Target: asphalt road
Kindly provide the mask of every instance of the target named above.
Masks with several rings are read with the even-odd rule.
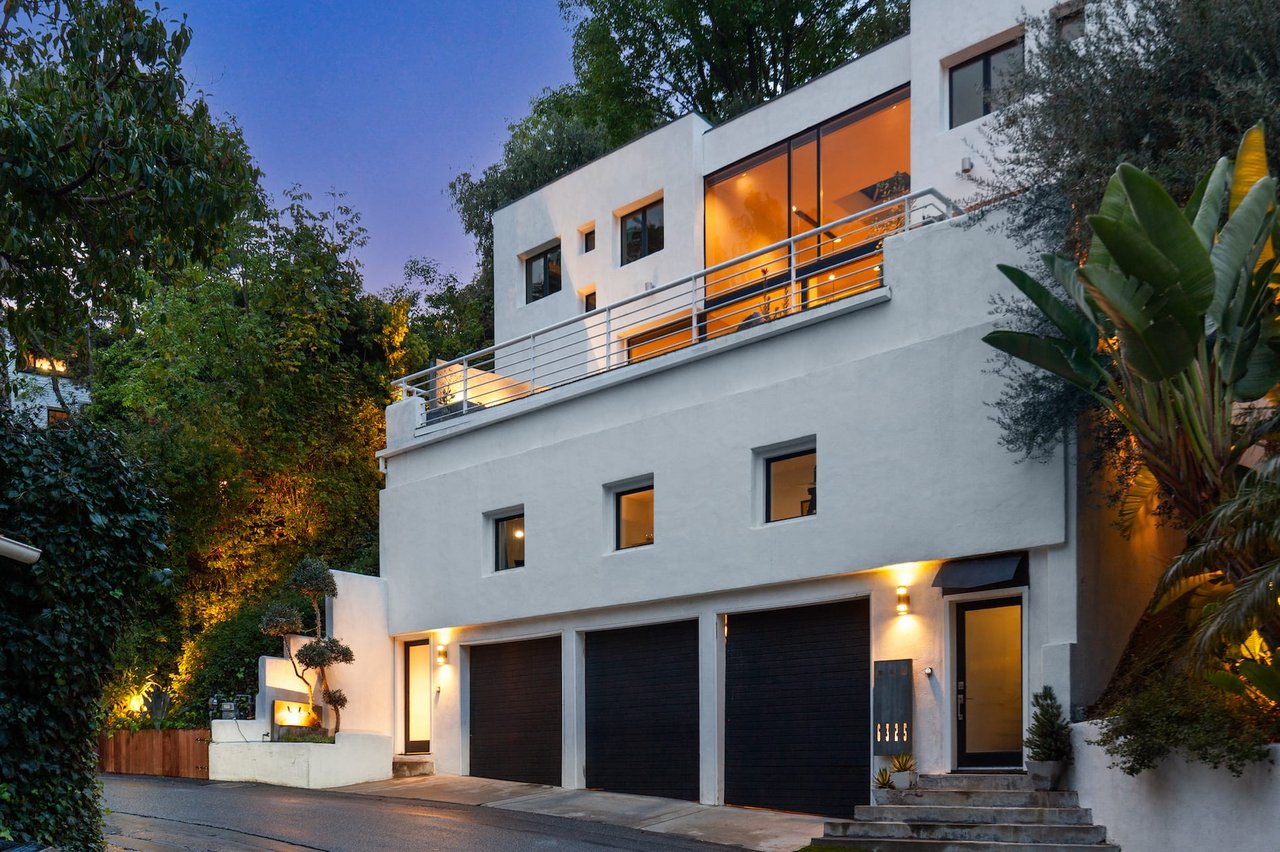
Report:
[[[368,850],[458,850],[462,852],[527,852],[534,850],[632,850],[686,852],[726,852],[730,847],[615,826],[481,807],[235,783],[108,775],[103,777],[109,842],[114,848],[152,852],[167,850],[246,850],[353,852]]]

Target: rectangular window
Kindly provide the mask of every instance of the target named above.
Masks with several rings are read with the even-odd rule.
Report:
[[[592,290],[584,295],[583,300],[584,312],[591,312],[597,308],[597,296],[596,291]]]
[[[1062,13],[1057,17],[1056,22],[1058,37],[1065,42],[1073,41],[1084,36],[1086,31],[1086,22],[1084,10],[1081,6]]]
[[[953,67],[949,73],[950,95],[950,127],[955,128],[984,116],[1004,105],[1004,91],[1014,73],[1023,68],[1023,43],[1019,38]]]
[[[652,544],[654,540],[654,487],[651,485],[616,493],[616,525],[615,548],[619,550]]]
[[[765,476],[766,522],[770,522],[816,514],[816,450],[805,450],[765,459]]]
[[[625,265],[661,250],[664,245],[664,225],[663,202],[660,200],[621,217],[621,227],[622,247],[621,264]]]
[[[522,567],[525,563],[525,532],[524,513],[494,519],[495,528],[496,558],[495,570],[499,571]]]
[[[583,245],[582,249],[583,253],[588,253],[594,250],[596,246],[596,233],[594,228],[583,233]]]
[[[833,224],[900,197],[910,191],[910,89],[904,87],[832,119],[705,178],[705,265],[716,266],[786,239],[817,230],[794,247],[797,276],[802,282],[802,306],[811,306],[878,286],[876,241],[900,225],[901,209],[890,206],[840,225]],[[728,266],[709,278],[706,291],[708,302],[726,306],[720,320],[727,330],[788,313],[790,297],[773,299],[770,313],[767,295],[759,306],[745,301],[789,282],[789,253],[784,247]]]
[[[46,424],[49,426],[58,426],[69,425],[69,413],[64,409],[56,407],[48,407],[46,410]]]
[[[555,245],[536,255],[530,257],[525,261],[526,283],[526,302],[531,303],[561,290],[561,248],[558,241]]]

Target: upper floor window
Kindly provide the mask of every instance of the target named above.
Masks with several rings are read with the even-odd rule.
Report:
[[[561,290],[561,250],[560,243],[556,242],[553,246],[525,260],[526,283],[526,302],[530,303]]]
[[[1070,42],[1082,37],[1086,34],[1086,22],[1084,6],[1082,2],[1073,2],[1064,4],[1055,9],[1055,23],[1058,37],[1065,42]]]
[[[616,504],[616,530],[615,549],[619,550],[652,544],[654,540],[654,488],[651,484],[643,487],[617,492],[615,496]]]
[[[583,295],[583,311],[589,313],[597,308],[597,294],[595,290],[590,290]]]
[[[621,217],[621,238],[622,245],[621,264],[625,265],[661,250],[664,245],[664,219],[663,202],[661,199]]]
[[[765,458],[765,521],[770,522],[816,514],[816,450],[811,449]]]
[[[522,567],[525,563],[525,532],[524,513],[494,518],[496,563],[495,570],[499,571]]]
[[[596,233],[594,228],[584,232],[582,238],[582,253],[588,253],[594,250],[596,246]]]
[[[1002,91],[1009,81],[1010,77],[1023,66],[1023,42],[1019,39],[1002,45],[952,68],[949,75],[950,93],[950,127],[954,128],[982,117],[1003,106]]]

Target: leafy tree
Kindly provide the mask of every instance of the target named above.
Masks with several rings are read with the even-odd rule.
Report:
[[[0,217],[0,305],[4,323],[20,348],[45,355],[87,354],[91,324],[102,314],[127,315],[156,277],[217,255],[224,227],[250,202],[256,174],[236,128],[212,118],[202,97],[192,97],[181,65],[192,35],[185,22],[164,22],[159,11],[130,0],[7,0],[0,15]]]
[[[340,204],[335,212],[312,212],[305,195],[296,194],[275,215],[240,223],[217,263],[186,269],[139,308],[138,332],[101,352],[93,416],[122,430],[130,444],[156,464],[158,484],[172,500],[174,599],[156,602],[156,634],[170,651],[158,665],[168,675],[188,718],[201,711],[209,691],[239,691],[246,686],[239,673],[253,670],[252,659],[236,661],[221,650],[226,643],[253,651],[262,643],[255,619],[232,619],[237,612],[276,597],[303,553],[314,553],[342,565],[369,564],[376,551],[378,474],[375,455],[382,444],[382,409],[389,401],[389,371],[406,337],[405,319],[382,300],[363,292],[361,275],[349,253],[364,239],[356,214]]]
[[[492,290],[482,288],[475,282],[465,286],[454,274],[443,272],[435,261],[427,258],[412,258],[405,263],[403,284],[380,293],[382,299],[401,316],[407,334],[399,347],[405,359],[393,366],[393,372],[402,375],[429,367],[436,359],[449,360],[485,347],[492,342]]]
[[[1085,5],[1087,35],[1069,42],[1060,39],[1053,15],[1025,18],[1028,60],[1024,73],[1012,75],[1005,103],[983,130],[992,177],[979,183],[974,201],[1004,200],[988,208],[1009,214],[987,220],[1006,228],[1022,244],[1036,251],[1059,251],[1082,261],[1092,238],[1088,220],[1117,166],[1125,161],[1149,172],[1180,203],[1189,199],[1206,165],[1234,147],[1247,128],[1260,121],[1269,128],[1280,127],[1280,5],[1268,0],[1240,0],[1228,3],[1195,0],[1093,0]],[[1123,466],[1124,430],[1073,387],[1041,372],[1022,369],[1011,359],[997,359],[995,369],[1009,380],[995,410],[1005,445],[1014,453],[1046,460],[1060,444],[1063,428],[1072,428],[1085,413],[1097,462]],[[1024,301],[997,303],[1004,324],[1030,332],[1052,333],[1040,313]],[[1270,157],[1280,156],[1280,136],[1268,141]],[[1050,277],[1048,287],[1057,297],[1066,297]]]
[[[22,535],[44,552],[32,566],[0,558],[6,589],[0,600],[0,636],[4,636],[4,653],[0,660],[0,838],[25,840],[69,850],[102,849],[101,816],[95,777],[99,707],[112,666],[113,646],[155,581],[168,530],[162,503],[139,461],[127,453],[116,435],[78,420],[61,429],[41,429],[24,414],[0,411],[0,515],[6,528]]]
[[[718,122],[797,86],[900,35],[909,29],[909,3],[902,0],[734,0],[694,3],[667,0],[562,0],[560,7],[573,28],[575,69],[579,90],[600,119],[631,130],[641,121],[654,125],[692,110]]]
[[[474,240],[478,266],[473,285],[466,293],[477,302],[488,298],[487,312],[490,318],[493,281],[493,239],[492,216],[497,210],[605,153],[610,147],[605,129],[600,124],[590,123],[581,115],[563,110],[564,99],[534,98],[529,116],[509,126],[510,136],[504,144],[501,159],[477,175],[465,170],[450,182],[448,190],[464,229]],[[491,336],[492,322],[489,318],[487,325]]]

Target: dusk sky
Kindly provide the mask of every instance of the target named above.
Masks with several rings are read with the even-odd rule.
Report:
[[[390,0],[169,0],[167,7],[175,17],[187,12],[194,37],[185,65],[190,82],[207,93],[214,112],[235,115],[272,194],[297,182],[321,204],[330,188],[347,192],[347,202],[361,213],[371,241],[361,254],[367,289],[374,291],[401,280],[402,264],[411,256],[428,256],[466,280],[475,266],[471,240],[462,230],[444,192],[450,179],[462,170],[479,170],[497,160],[508,123],[525,115],[530,97],[571,79],[571,42],[555,0],[468,0],[461,2]]]

